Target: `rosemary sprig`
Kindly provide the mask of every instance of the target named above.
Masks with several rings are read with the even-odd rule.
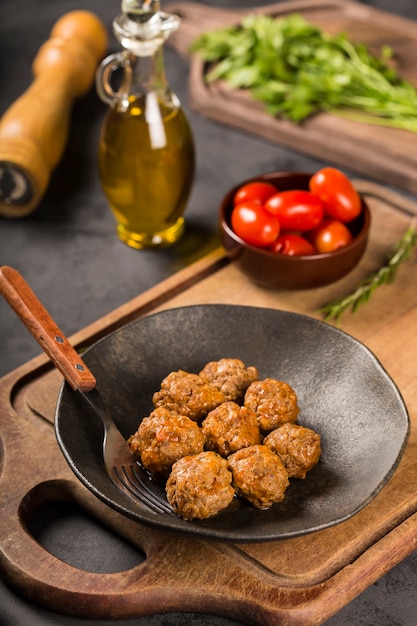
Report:
[[[323,314],[325,321],[335,320],[336,322],[340,319],[344,312],[350,309],[351,313],[355,313],[359,306],[365,303],[369,300],[375,289],[382,285],[392,283],[396,276],[397,271],[400,265],[410,257],[413,249],[417,241],[417,234],[415,226],[415,218],[400,240],[394,247],[392,252],[387,258],[386,263],[376,272],[372,274],[362,282],[354,292],[346,296],[331,302],[318,310],[318,312]]]

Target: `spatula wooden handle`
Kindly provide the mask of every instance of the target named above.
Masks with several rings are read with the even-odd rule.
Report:
[[[96,380],[92,373],[51,317],[19,272],[13,268],[4,265],[0,270],[0,292],[57,368],[72,387],[81,391],[89,391],[95,387]]]
[[[71,108],[74,100],[87,92],[93,82],[97,65],[107,49],[107,32],[98,17],[87,11],[75,11],[66,14],[55,23],[50,37],[38,51],[32,66],[34,79],[28,89],[13,103],[0,120],[0,214],[7,217],[21,217],[30,213],[37,207],[48,185],[51,172],[62,156],[68,135]]]

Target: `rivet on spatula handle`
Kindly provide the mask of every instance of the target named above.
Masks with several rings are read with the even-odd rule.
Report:
[[[89,391],[95,387],[96,380],[92,373],[57,325],[34,293],[18,271],[8,266],[1,266],[0,271],[0,292],[57,368],[72,387],[81,391]]]

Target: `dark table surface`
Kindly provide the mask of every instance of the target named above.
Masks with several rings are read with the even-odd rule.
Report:
[[[66,334],[71,334],[91,323],[206,253],[217,244],[217,206],[224,192],[231,186],[257,172],[288,169],[312,171],[327,163],[325,154],[322,161],[217,124],[189,110],[187,99],[188,64],[168,47],[164,57],[169,81],[183,103],[192,126],[197,147],[197,175],[186,213],[187,229],[185,237],[172,248],[158,251],[135,251],[122,244],[115,236],[114,223],[98,181],[96,154],[99,130],[106,109],[93,89],[73,106],[70,134],[64,155],[53,173],[47,192],[37,210],[24,220],[0,219],[0,263],[14,266],[22,273]],[[119,49],[111,33],[111,22],[121,7],[118,0],[99,2],[91,0],[0,0],[0,116],[31,83],[31,61],[57,19],[66,12],[78,9],[92,10],[103,20],[109,30],[110,52]],[[106,573],[109,562],[116,569],[128,569],[138,558],[135,551],[82,512],[63,507],[34,522],[33,532],[44,546],[59,557],[82,569]],[[414,552],[327,622],[328,626],[413,626],[417,621],[417,556]],[[30,602],[0,583],[0,626],[61,624],[71,626],[90,624],[161,626],[197,625],[226,626],[242,623],[225,617],[196,614],[159,614],[127,620],[91,621],[55,614]],[[0,377],[39,353],[39,348],[3,300],[0,300]],[[417,20],[417,4],[412,0],[374,0],[363,3]],[[251,1],[206,0],[205,4],[235,8],[255,6]]]

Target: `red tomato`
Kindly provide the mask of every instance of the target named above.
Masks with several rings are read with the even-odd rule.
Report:
[[[246,183],[237,190],[234,196],[233,201],[234,206],[240,204],[249,200],[259,202],[260,204],[264,204],[268,198],[277,192],[277,188],[271,183],[259,181],[253,181],[255,182]]]
[[[329,219],[325,219],[311,234],[311,240],[318,253],[323,253],[332,252],[346,246],[351,242],[353,237],[351,233],[345,224],[339,221]]]
[[[307,231],[313,229],[322,221],[324,213],[324,209],[322,201],[318,197],[307,191],[301,190],[291,190],[277,193],[269,198],[265,204],[265,209],[277,217],[283,230],[292,230]]]
[[[271,251],[276,253],[291,256],[299,256],[312,255],[316,253],[314,246],[302,236],[290,233],[281,233],[271,247]]]
[[[261,247],[267,247],[276,239],[279,234],[280,228],[279,222],[277,218],[266,211],[261,204],[255,201],[246,201],[234,207],[231,217],[231,224],[234,231],[241,239],[253,245]]]
[[[359,195],[348,178],[340,171],[334,168],[328,167],[320,170],[311,177],[309,185],[310,191],[320,197],[323,201],[326,215],[336,220],[344,222],[349,222],[358,216],[361,211],[361,201]]]

